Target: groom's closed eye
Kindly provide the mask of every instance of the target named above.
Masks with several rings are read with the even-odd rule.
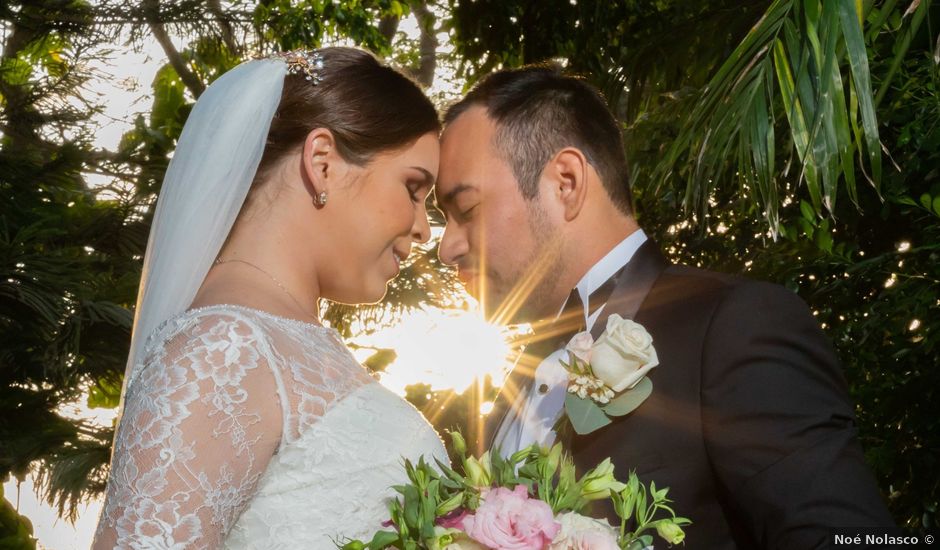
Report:
[[[478,202],[468,207],[462,208],[458,207],[457,212],[457,217],[460,223],[465,223],[471,220],[474,212],[480,203]]]
[[[458,184],[437,201],[435,205],[444,214],[445,218],[455,218],[460,222],[464,214],[473,209],[479,203],[471,204],[467,204],[474,198],[467,195],[473,195],[476,189],[468,184]],[[465,197],[468,197],[464,200],[459,200]]]

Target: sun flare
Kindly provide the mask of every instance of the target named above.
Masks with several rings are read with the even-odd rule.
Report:
[[[403,396],[407,385],[426,384],[433,390],[452,390],[463,394],[474,382],[490,376],[494,385],[501,385],[508,367],[511,350],[509,342],[511,336],[507,329],[487,322],[478,313],[461,309],[448,310],[428,308],[405,314],[395,325],[368,337],[368,346],[394,349],[397,356],[381,376],[382,384]]]

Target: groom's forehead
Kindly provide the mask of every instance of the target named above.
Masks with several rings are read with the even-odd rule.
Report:
[[[491,141],[496,129],[496,123],[489,115],[485,106],[481,105],[476,105],[469,108],[458,116],[445,127],[442,138],[445,144],[449,142],[461,146],[465,146],[469,143],[485,143]]]

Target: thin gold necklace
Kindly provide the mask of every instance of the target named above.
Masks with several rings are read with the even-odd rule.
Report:
[[[279,280],[267,271],[252,263],[241,259],[233,259],[223,260],[222,258],[218,258],[214,263],[214,265],[220,265],[228,263],[241,263],[249,266],[259,271],[268,277],[282,290],[287,294],[299,309],[319,323],[319,316],[309,312]]]

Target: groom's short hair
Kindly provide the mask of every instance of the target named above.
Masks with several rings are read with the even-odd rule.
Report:
[[[625,214],[632,214],[633,209],[629,177],[621,130],[601,94],[593,87],[581,79],[563,74],[561,67],[553,63],[497,72],[487,76],[461,100],[450,107],[443,118],[448,125],[469,108],[478,105],[484,106],[488,115],[496,124],[495,147],[511,167],[524,197],[530,201],[539,195],[538,182],[544,167],[554,154],[564,147],[573,146],[582,151],[596,171],[613,203]]]

